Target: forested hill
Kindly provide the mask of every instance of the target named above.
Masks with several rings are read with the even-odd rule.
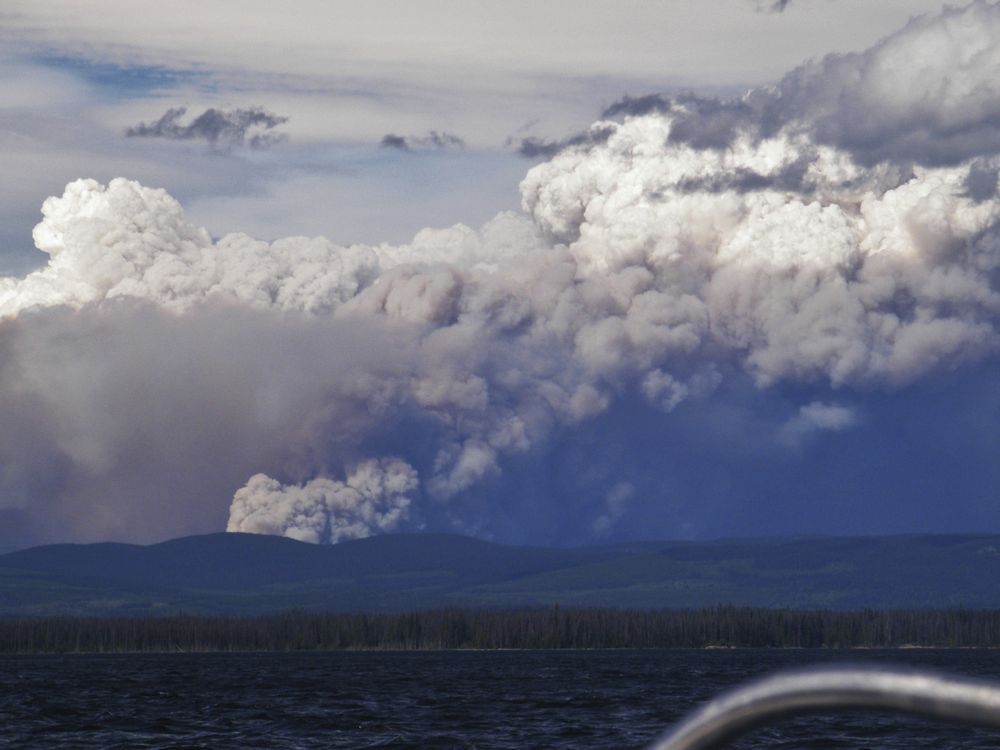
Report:
[[[110,544],[46,546],[0,555],[0,615],[136,615],[184,613],[256,614],[294,609],[321,611],[404,611],[445,608],[581,607],[692,608],[720,605],[810,609],[1000,607],[1000,535],[975,535],[763,539],[702,542],[650,542],[565,549],[508,546],[452,535],[390,535],[320,547],[275,537],[235,534],[217,534],[184,538],[149,546]]]

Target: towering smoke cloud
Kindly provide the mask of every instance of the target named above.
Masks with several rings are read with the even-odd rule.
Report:
[[[738,102],[658,97],[624,102],[588,131],[528,173],[521,186],[525,214],[501,214],[482,227],[423,230],[407,246],[341,246],[324,239],[295,237],[267,243],[236,234],[214,241],[168,194],[125,180],[75,182],[46,202],[33,238],[49,264],[23,279],[0,279],[0,411],[10,428],[0,439],[0,500],[41,538],[154,538],[222,527],[327,542],[392,530],[444,528],[506,539],[608,537],[632,518],[665,518],[659,536],[720,532],[708,519],[737,515],[742,490],[684,474],[722,454],[783,465],[819,440],[878,424],[878,409],[861,420],[851,401],[991,362],[1000,341],[1000,240],[994,83],[1000,70],[1000,7],[981,2],[912,23],[867,52],[809,64]]]

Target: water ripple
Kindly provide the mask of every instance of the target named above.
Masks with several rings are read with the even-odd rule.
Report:
[[[937,667],[972,675],[1000,677],[1000,653],[993,651],[823,652],[743,650],[721,652],[678,650],[662,651],[363,653],[0,657],[0,748],[269,748],[303,750],[314,748],[642,748],[689,710],[719,690],[773,669],[812,662],[838,660],[893,662]],[[764,747],[782,750],[975,750],[1000,747],[1000,735],[960,726],[931,724],[901,717],[848,714],[786,721],[760,731],[735,746],[741,750]]]

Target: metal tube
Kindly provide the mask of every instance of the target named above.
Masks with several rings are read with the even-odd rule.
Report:
[[[762,725],[790,716],[835,710],[873,710],[901,712],[939,719],[967,722],[1000,729],[1000,686],[982,681],[933,673],[887,669],[853,668],[818,668],[781,672],[723,694],[707,704],[651,746],[648,750],[713,750]]]

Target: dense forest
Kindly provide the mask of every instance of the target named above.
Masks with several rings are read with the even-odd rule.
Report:
[[[397,614],[329,614],[298,612],[255,617],[181,615],[155,618],[14,618],[0,620],[0,653],[263,651],[379,649],[386,650],[491,649],[551,649],[751,647],[755,648],[1000,647],[1000,610],[867,610],[850,612],[724,607],[686,611],[655,611],[596,609],[556,609],[499,611],[443,610]]]

